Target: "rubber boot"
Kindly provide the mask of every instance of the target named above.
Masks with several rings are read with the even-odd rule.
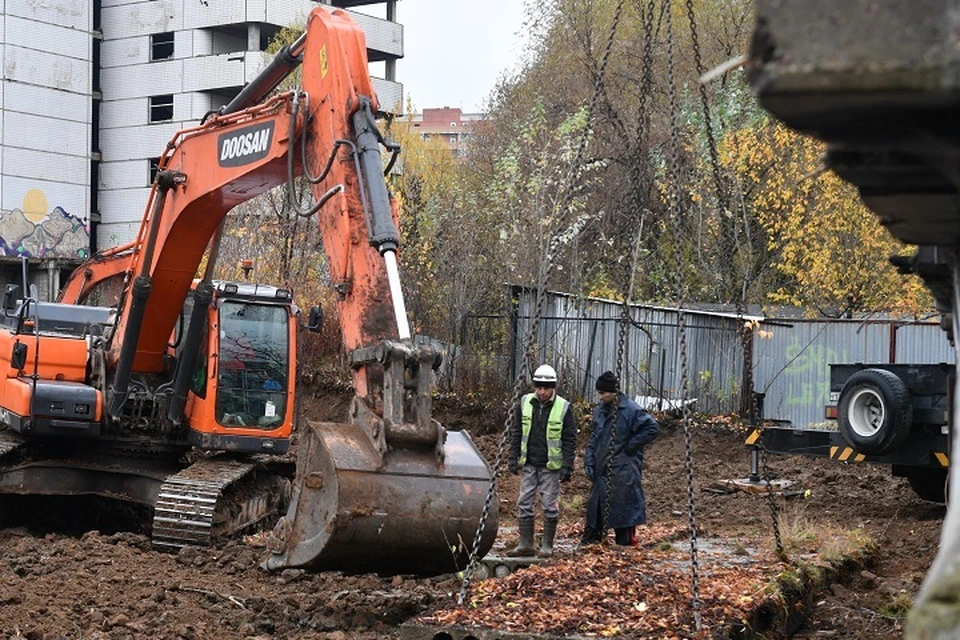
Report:
[[[537,553],[538,557],[548,558],[553,555],[553,546],[558,523],[558,519],[554,518],[545,519],[544,526],[543,537],[541,546]]]
[[[520,537],[519,544],[514,548],[506,552],[508,557],[530,557],[535,555],[534,540],[534,518],[519,518],[519,533]]]

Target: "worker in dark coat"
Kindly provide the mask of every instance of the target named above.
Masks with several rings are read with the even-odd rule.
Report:
[[[619,391],[619,381],[612,372],[607,371],[598,378],[596,385],[600,400],[593,413],[593,429],[584,456],[584,471],[593,484],[587,505],[586,523],[581,543],[589,544],[603,541],[608,527],[614,528],[616,544],[621,545],[636,545],[635,526],[646,522],[644,493],[642,486],[642,468],[644,447],[659,435],[659,425],[649,413]],[[613,448],[610,447],[614,407],[616,407],[617,420]],[[609,509],[607,522],[603,516],[608,505]],[[608,482],[610,486],[609,497],[607,491]]]

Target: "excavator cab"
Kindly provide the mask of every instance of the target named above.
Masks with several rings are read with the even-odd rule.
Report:
[[[299,311],[294,304],[289,290],[261,284],[237,283],[214,283],[215,296],[206,314],[207,325],[204,332],[206,352],[197,358],[186,411],[190,443],[204,449],[280,453],[287,452],[294,422],[297,328]]]

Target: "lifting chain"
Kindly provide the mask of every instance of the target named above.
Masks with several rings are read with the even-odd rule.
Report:
[[[612,497],[613,475],[613,464],[616,452],[617,423],[619,416],[619,394],[623,392],[618,388],[618,394],[614,400],[611,413],[610,434],[604,458],[605,462],[605,474],[599,474],[605,476],[604,497],[602,519],[598,528],[602,536],[609,522],[609,516]],[[616,359],[616,374],[618,381],[622,380],[623,365],[625,354],[626,335],[630,323],[629,308],[629,291],[624,300],[621,311],[620,326]]]
[[[728,201],[723,184],[718,152],[714,135],[712,120],[705,82],[698,82],[699,95],[704,116],[704,121],[713,176],[718,199],[722,213],[727,213]],[[693,0],[686,0],[686,7],[690,27],[692,44],[697,75],[698,79],[704,75],[705,71],[702,60],[698,34],[696,25],[694,4]]]
[[[766,494],[774,531],[776,554],[781,561],[788,562],[788,558],[782,540],[779,524],[778,511],[772,487],[772,479],[767,460],[767,451],[763,441],[764,430],[761,426],[753,425],[759,429],[760,437],[756,444],[759,448],[760,454],[761,466],[763,473],[763,478],[767,488]]]
[[[766,487],[765,493],[772,524],[775,542],[775,552],[780,561],[787,562],[788,558],[783,543],[779,523],[778,509],[773,488],[772,476],[767,459],[767,452],[764,442],[763,416],[759,414],[756,395],[753,390],[754,386],[752,371],[753,358],[744,358],[744,386],[748,395],[747,402],[749,407],[748,414],[748,419],[752,428],[758,430],[759,437],[754,446],[759,450],[762,474],[762,481]],[[737,310],[738,318],[743,333],[742,338],[743,349],[746,354],[748,348],[752,354],[753,331],[752,324],[743,323],[743,309],[738,300]]]
[[[777,556],[786,561],[779,524],[777,507],[772,486],[772,481],[766,457],[766,449],[763,443],[762,416],[758,415],[752,375],[752,359],[744,358],[744,388],[747,394],[747,401],[751,426],[759,429],[760,437],[755,446],[759,447],[763,472],[763,480],[767,488],[766,492],[774,533]],[[704,121],[713,176],[720,210],[724,215],[728,214],[729,199],[723,184],[722,176],[714,134],[711,114],[705,82],[698,82],[699,94],[704,117]],[[695,62],[698,77],[702,77],[705,70],[703,66],[696,24],[693,0],[686,0],[686,6],[689,22]],[[744,353],[752,352],[753,330],[744,321],[743,294],[735,294],[738,325],[743,333],[741,342]],[[727,255],[733,255],[735,247],[731,241],[728,245]],[[740,290],[738,286],[735,291]]]
[[[646,13],[643,17],[645,36],[644,46],[642,82],[637,120],[637,133],[638,153],[642,153],[647,146],[643,143],[648,139],[647,112],[653,79],[653,24],[656,4],[655,0],[648,0]],[[623,380],[626,336],[631,323],[629,304],[633,297],[634,275],[637,263],[640,238],[638,233],[627,278],[626,294],[622,305],[616,362],[616,375],[618,380]],[[604,500],[600,530],[603,531],[609,521],[609,515],[612,492],[612,474],[608,471],[612,469],[614,454],[616,450],[616,428],[619,410],[619,396],[613,406],[611,420],[612,428],[606,451],[607,470]]]
[[[514,383],[509,410],[503,426],[497,454],[484,506],[471,547],[468,564],[464,572],[457,601],[460,606],[465,603],[470,584],[479,560],[477,550],[491,510],[490,506],[495,498],[497,478],[503,463],[503,456],[510,433],[517,419],[517,410],[529,370],[528,360],[525,356],[522,360],[521,370]],[[593,117],[598,99],[603,91],[603,79],[622,12],[624,0],[619,0],[600,66],[596,75],[593,94],[588,107],[585,126],[574,158],[571,163],[567,188],[562,195],[559,212],[567,209],[576,190],[572,184],[580,172],[592,128]],[[528,355],[536,343],[539,326],[546,300],[546,289],[556,253],[562,243],[560,238],[554,237],[549,244],[538,274],[536,306],[523,353]]]
[[[698,632],[702,629],[702,622],[700,597],[696,515],[695,508],[692,445],[690,411],[686,400],[688,392],[688,370],[685,317],[683,307],[686,297],[682,261],[675,266],[678,319],[678,326],[681,367],[681,410],[685,447],[685,457],[687,482],[688,519],[690,544],[692,605],[695,627]],[[669,169],[666,179],[674,183],[667,188],[670,210],[667,217],[674,235],[675,250],[678,261],[682,260],[681,198],[679,184],[681,171],[677,92],[675,71],[673,20],[668,7],[665,18],[667,30],[669,117],[670,124],[668,157]]]

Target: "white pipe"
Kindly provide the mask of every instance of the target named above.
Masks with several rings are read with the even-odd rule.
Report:
[[[410,338],[410,333],[400,281],[397,261],[395,252],[391,251],[386,251],[383,255],[385,261],[389,287],[395,312],[397,322],[399,337],[402,341]]]

